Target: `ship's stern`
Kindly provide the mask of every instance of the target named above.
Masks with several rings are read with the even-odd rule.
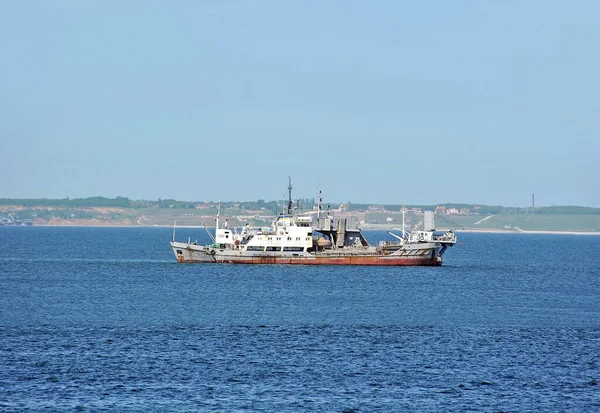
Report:
[[[214,253],[206,247],[200,245],[171,241],[171,247],[178,263],[206,263],[215,262]]]

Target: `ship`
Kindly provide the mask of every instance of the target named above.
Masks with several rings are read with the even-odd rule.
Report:
[[[270,227],[251,227],[247,225],[241,228],[229,228],[227,221],[222,224],[217,213],[214,235],[208,230],[212,243],[207,245],[201,245],[196,242],[180,242],[175,240],[175,225],[173,231],[173,239],[170,244],[177,261],[181,263],[275,264],[300,265],[352,265],[375,266],[442,266],[444,252],[458,241],[456,233],[452,230],[441,233],[435,231],[435,217],[433,211],[425,211],[422,230],[405,231],[403,206],[403,224],[400,236],[390,231],[393,240],[380,242],[376,245],[371,245],[360,230],[356,217],[335,217],[328,212],[322,211],[321,189],[318,190],[318,201],[316,217],[308,214],[298,214],[292,203],[292,187],[290,179],[288,186],[289,196],[287,206],[272,222]]]

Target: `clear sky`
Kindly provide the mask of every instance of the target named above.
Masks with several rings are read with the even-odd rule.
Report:
[[[529,206],[534,192],[537,205],[579,205],[600,207],[600,1],[225,1],[137,1],[25,0],[0,3],[0,198],[126,196],[133,199],[228,200],[281,199],[286,193],[287,177],[291,175],[295,188],[294,197],[313,197],[320,182],[327,202],[432,204],[450,202]]]

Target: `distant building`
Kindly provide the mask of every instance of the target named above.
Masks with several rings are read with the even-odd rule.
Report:
[[[437,206],[434,212],[437,214],[445,214],[446,212],[446,208],[443,206]]]
[[[370,205],[368,208],[368,212],[387,212],[384,206],[380,205]]]

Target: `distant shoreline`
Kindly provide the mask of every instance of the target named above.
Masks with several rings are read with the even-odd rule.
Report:
[[[542,230],[524,230],[518,231],[487,229],[465,229],[463,230],[454,230],[458,233],[462,232],[471,233],[492,233],[515,234],[530,234],[569,235],[600,235],[600,232],[592,231],[564,231]]]
[[[567,231],[545,230],[519,230],[521,231],[498,229],[483,229],[453,229],[457,233],[486,233],[491,234],[495,233],[502,234],[521,234],[576,235],[586,235],[599,236],[600,232],[596,231]],[[0,228],[5,227],[69,227],[92,228],[173,228],[173,225],[160,225],[158,224],[149,226],[135,225],[115,225],[111,224],[105,225],[81,224],[62,224],[58,225],[52,224],[38,224],[36,225],[2,225]],[[398,231],[397,227],[379,227],[375,228],[371,226],[360,227],[363,230]],[[188,225],[176,225],[176,229],[182,228],[191,229],[211,229],[212,227]],[[447,228],[440,228],[439,231],[441,232],[450,230]]]

